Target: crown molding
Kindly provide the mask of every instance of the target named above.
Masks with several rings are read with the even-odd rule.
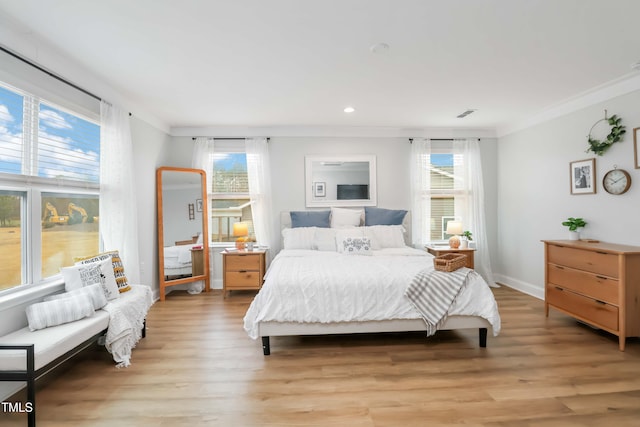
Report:
[[[640,73],[636,72],[626,74],[620,78],[596,87],[563,101],[540,112],[524,120],[508,125],[496,128],[496,136],[499,138],[574,112],[588,107],[635,91],[640,90]]]

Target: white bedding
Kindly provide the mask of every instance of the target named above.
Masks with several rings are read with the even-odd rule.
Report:
[[[184,274],[192,274],[192,266],[191,249],[195,246],[199,246],[199,244],[193,244],[191,245],[181,245],[166,247],[164,247],[164,264],[165,276]]]
[[[388,320],[395,319],[418,319],[422,318],[403,294],[416,273],[426,268],[433,268],[433,256],[423,251],[407,247],[372,251],[372,256],[348,255],[340,253],[309,250],[283,250],[274,259],[265,277],[264,285],[251,304],[244,318],[244,327],[251,338],[258,339],[258,324],[263,321],[317,323]],[[492,326],[494,336],[499,333],[501,325],[496,302],[489,287],[481,277],[477,276],[465,285],[447,315],[462,315],[479,316],[487,320]]]

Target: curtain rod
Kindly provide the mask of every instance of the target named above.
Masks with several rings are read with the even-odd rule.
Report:
[[[99,101],[102,101],[102,98],[82,88],[60,76],[31,61],[15,52],[9,49],[2,45],[0,45],[0,50],[1,50],[19,60],[44,73],[57,80],[87,95]]]
[[[441,139],[435,138],[429,139],[431,141],[453,141],[456,139],[450,138],[439,138]],[[409,143],[412,143],[414,139],[415,138],[409,138]],[[475,138],[479,141],[482,140],[479,138]],[[462,139],[461,137],[460,139]]]
[[[209,138],[207,139],[218,140],[244,140],[248,138],[242,137],[217,137],[219,138],[214,137],[213,138]],[[270,137],[268,137],[266,139],[268,143],[270,141]],[[192,140],[196,141],[196,137],[192,137]]]

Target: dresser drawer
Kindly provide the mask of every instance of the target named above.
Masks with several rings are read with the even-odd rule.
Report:
[[[548,279],[550,283],[572,290],[581,294],[590,296],[594,299],[606,302],[615,305],[619,305],[619,283],[617,279],[613,279],[608,277],[549,263],[548,266]]]
[[[253,271],[239,272],[229,271],[225,273],[225,286],[227,289],[240,288],[244,289],[253,288],[258,289],[261,285],[261,279],[259,271]]]
[[[560,288],[553,285],[548,285],[546,291],[546,302],[575,316],[596,326],[600,326],[613,331],[618,331],[618,308],[612,305],[599,302],[593,299],[582,296],[569,290]]]
[[[260,255],[249,254],[247,255],[236,255],[226,256],[225,263],[227,271],[251,270],[260,271]]]
[[[618,278],[618,255],[606,253],[559,246],[551,244],[548,247],[548,262],[559,265],[562,265],[611,277]]]

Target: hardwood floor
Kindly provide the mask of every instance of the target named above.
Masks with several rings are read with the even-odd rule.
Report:
[[[494,289],[502,317],[502,333],[497,337],[489,336],[487,349],[478,348],[477,331],[453,332],[443,331],[428,339],[421,333],[344,336],[271,338],[272,355],[262,356],[261,342],[248,339],[241,321],[254,293],[237,291],[224,300],[220,291],[197,295],[173,292],[165,302],[156,302],[149,312],[147,337],[134,350],[131,367],[118,370],[104,348],[91,349],[40,381],[37,402],[38,426],[347,426],[535,426],[640,426],[640,339],[628,339],[626,352],[618,352],[617,337],[587,327],[554,310],[545,319],[543,302],[508,288]],[[26,415],[0,413],[0,425],[26,425]]]

